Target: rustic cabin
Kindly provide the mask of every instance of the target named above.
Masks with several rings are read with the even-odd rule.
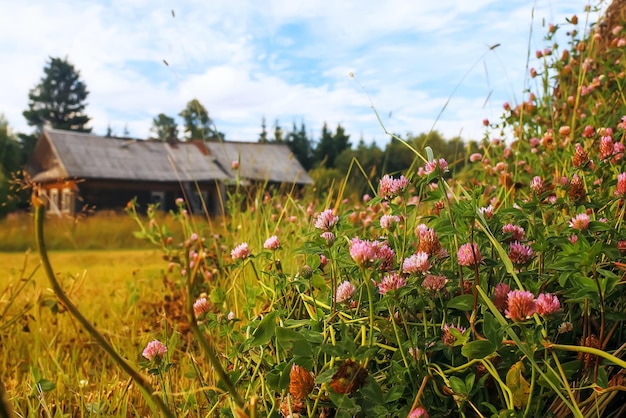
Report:
[[[73,215],[84,207],[113,210],[122,210],[131,199],[136,198],[139,205],[145,208],[149,203],[158,203],[160,208],[167,210],[174,208],[176,197],[186,197],[193,212],[200,212],[203,208],[203,201],[210,214],[220,214],[224,205],[220,199],[226,198],[225,187],[236,181],[249,183],[262,182],[296,184],[300,185],[313,184],[311,179],[286,145],[233,142],[221,142],[209,143],[199,141],[181,142],[168,142],[106,137],[90,134],[52,129],[45,129],[38,140],[29,164],[29,171],[34,182],[40,184],[48,203],[49,211],[53,213]],[[231,167],[233,161],[239,161],[238,174]]]

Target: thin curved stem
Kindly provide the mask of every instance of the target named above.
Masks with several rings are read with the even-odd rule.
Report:
[[[118,353],[111,345],[82,314],[76,306],[71,301],[62,288],[57,280],[52,268],[45,245],[44,234],[44,223],[45,207],[43,201],[36,196],[34,192],[32,198],[32,202],[34,210],[35,234],[36,241],[44,272],[49,281],[54,292],[61,303],[67,310],[96,341],[119,366],[129,375],[142,391],[146,399],[157,406],[164,416],[170,418],[176,417],[160,397],[156,393],[145,376],[136,370],[123,358]]]

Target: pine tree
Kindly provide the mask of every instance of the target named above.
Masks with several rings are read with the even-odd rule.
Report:
[[[275,121],[274,130],[274,138],[273,142],[280,143],[284,142],[283,141],[283,132],[278,119]]]
[[[263,117],[262,120],[262,126],[261,124],[262,130],[259,136],[258,142],[261,143],[267,143],[268,141],[265,117]]]
[[[90,119],[84,112],[86,105],[85,101],[89,93],[84,82],[80,80],[80,74],[67,59],[51,58],[44,68],[44,76],[38,85],[29,91],[29,108],[22,113],[30,126],[34,126],[39,133],[45,125],[49,124],[52,128],[82,132],[91,132],[91,128],[85,127]]]
[[[305,125],[302,121],[299,131],[294,123],[291,132],[288,134],[287,141],[288,146],[296,158],[307,171],[312,168],[313,162],[313,152],[310,140],[308,138],[306,131]]]
[[[339,154],[346,149],[350,149],[351,145],[349,141],[350,136],[345,134],[344,128],[339,124],[334,135],[328,128],[326,123],[324,123],[321,138],[315,150],[315,160],[317,164],[324,164],[326,167],[331,168],[335,167],[335,160]]]

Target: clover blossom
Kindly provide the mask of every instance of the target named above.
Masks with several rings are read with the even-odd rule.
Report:
[[[167,351],[167,347],[162,343],[158,340],[154,340],[149,342],[143,351],[141,355],[150,361],[157,361],[161,360]]]
[[[348,281],[344,281],[337,287],[335,296],[335,300],[337,303],[341,303],[349,301],[352,297],[356,290],[356,287],[352,283]]]
[[[264,248],[266,249],[275,250],[279,248],[281,244],[279,238],[275,235],[274,235],[270,237],[264,242]]]
[[[427,272],[430,267],[427,253],[422,251],[418,251],[418,252],[405,259],[403,263],[402,270],[404,273],[413,274],[423,273]]]
[[[247,243],[243,242],[235,247],[231,252],[231,257],[234,259],[245,259],[251,255],[250,250]]]
[[[484,260],[480,252],[476,243],[466,243],[461,246],[457,252],[457,256],[459,265],[471,267],[481,263]]]
[[[560,303],[558,297],[549,293],[541,293],[537,298],[535,302],[536,304],[536,309],[538,314],[545,317],[555,313],[560,310]]]
[[[332,209],[327,209],[319,214],[315,222],[315,227],[324,231],[330,231],[337,223],[339,221],[339,217],[335,215]]]
[[[378,290],[380,294],[385,294],[390,291],[399,289],[405,285],[405,281],[397,272],[393,272],[384,275],[380,283],[377,284]]]
[[[508,293],[507,308],[505,312],[505,316],[516,322],[525,320],[531,317],[536,311],[536,305],[534,296],[530,291],[514,290]]]

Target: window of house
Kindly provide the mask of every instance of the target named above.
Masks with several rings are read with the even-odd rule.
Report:
[[[54,213],[58,213],[59,209],[59,193],[58,189],[54,188],[52,188],[51,190],[50,188],[49,199],[49,208],[50,212]]]
[[[72,190],[68,188],[64,188],[62,192],[61,207],[61,211],[64,213],[73,213],[73,194]]]

